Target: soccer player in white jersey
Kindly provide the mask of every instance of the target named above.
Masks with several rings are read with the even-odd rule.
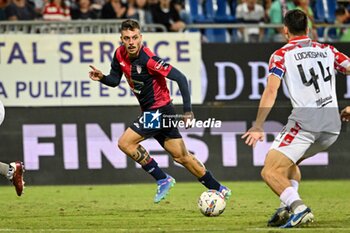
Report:
[[[331,46],[314,42],[308,37],[307,16],[301,10],[291,10],[286,13],[284,20],[284,32],[288,41],[286,45],[272,54],[269,63],[269,74],[267,80],[267,85],[261,98],[255,124],[242,137],[249,146],[255,146],[258,141],[262,141],[264,137],[263,125],[276,100],[277,92],[283,79],[288,87],[293,109],[287,124],[274,141],[268,153],[261,173],[262,177],[267,184],[280,198],[282,205],[268,222],[268,226],[278,226],[282,228],[291,228],[312,221],[314,217],[310,208],[305,205],[299,195],[298,190],[301,174],[298,165],[301,161],[326,149],[335,142],[340,131],[341,123],[336,96],[335,83],[335,70],[344,73],[350,74],[350,59],[345,55]],[[346,108],[342,114],[342,118],[346,117]]]
[[[24,168],[23,163],[19,161],[17,161],[9,164],[0,162],[0,174],[4,176],[9,180],[12,181],[12,182],[15,187],[17,195],[20,196],[22,195],[24,186],[23,176]],[[1,101],[0,102],[0,125],[1,125],[4,119],[5,115],[5,110],[3,105]]]

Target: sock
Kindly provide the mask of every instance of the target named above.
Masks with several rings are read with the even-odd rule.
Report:
[[[219,190],[221,185],[220,184],[212,175],[210,172],[210,171],[207,170],[205,174],[205,175],[198,179],[198,181],[202,183],[203,185],[209,189],[212,189],[220,191]]]
[[[294,214],[297,214],[305,210],[307,207],[303,202],[302,200],[298,200],[294,201],[291,205],[291,209]]]
[[[0,174],[8,178],[10,177],[8,177],[10,169],[10,168],[9,164],[4,163],[0,162]],[[10,178],[12,178],[11,176]]]
[[[286,204],[284,204],[281,200],[279,208],[283,207],[287,207]]]
[[[299,183],[298,181],[291,179],[290,181],[293,188],[297,191],[298,191]]]
[[[157,181],[163,179],[165,179],[167,176],[158,166],[157,162],[152,158],[151,159],[146,165],[142,166],[143,169],[151,175]]]
[[[298,193],[292,186],[288,187],[282,192],[280,196],[280,200],[286,205],[290,207],[292,203],[298,200],[302,200],[301,199]]]
[[[299,183],[298,181],[291,179],[290,181],[293,188],[297,191],[298,191]],[[286,207],[286,203],[285,205],[282,201],[280,204],[280,209],[282,207]]]

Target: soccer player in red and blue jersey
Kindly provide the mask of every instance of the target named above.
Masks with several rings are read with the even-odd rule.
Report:
[[[164,172],[159,168],[157,163],[140,143],[144,140],[151,137],[155,138],[160,144],[172,157],[177,162],[182,165],[195,176],[206,188],[217,190],[223,194],[227,200],[231,194],[231,190],[220,184],[197,158],[187,150],[187,149],[177,127],[163,127],[149,128],[144,126],[145,117],[144,113],[152,113],[152,121],[162,115],[173,116],[177,115],[172,103],[166,83],[166,78],[177,82],[183,99],[183,108],[184,114],[182,119],[186,122],[192,120],[194,116],[191,107],[191,100],[186,77],[178,70],[155,55],[146,47],[142,43],[142,36],[138,22],[129,19],[122,22],[121,29],[121,38],[122,45],[116,49],[111,65],[110,74],[105,75],[99,70],[92,66],[89,75],[91,79],[112,87],[118,86],[124,74],[131,89],[137,98],[142,109],[143,113],[124,133],[119,139],[118,146],[122,151],[135,161],[157,181],[157,192],[154,198],[156,204],[166,197],[170,189],[175,183],[175,179]]]
[[[341,124],[340,118],[345,121],[349,118],[350,109],[345,108],[339,115],[335,84],[335,71],[350,75],[350,58],[336,49],[332,46],[312,41],[308,36],[308,17],[303,11],[295,9],[287,12],[284,19],[284,30],[288,43],[273,53],[270,59],[267,85],[261,99],[255,123],[241,138],[246,138],[246,144],[254,147],[258,141],[263,140],[264,134],[263,125],[276,100],[277,92],[283,79],[289,91],[291,102],[294,108],[288,119],[288,123],[275,139],[266,157],[261,174],[266,183],[281,200],[281,205],[268,222],[268,226],[278,226],[282,228],[292,228],[313,221],[314,217],[309,207],[304,204],[298,192],[299,184],[301,180],[301,173],[298,165],[304,160],[330,147],[336,140],[340,132]]]

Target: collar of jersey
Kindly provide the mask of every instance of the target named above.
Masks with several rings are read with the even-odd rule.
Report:
[[[294,38],[289,40],[289,42],[292,42],[302,40],[309,40],[311,39],[307,36],[298,36],[294,37]]]

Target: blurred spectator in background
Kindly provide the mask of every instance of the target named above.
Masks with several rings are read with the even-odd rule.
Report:
[[[159,3],[159,0],[147,0],[147,2],[150,7]]]
[[[99,18],[99,9],[93,8],[95,7],[91,4],[91,0],[77,0],[78,6],[78,8],[76,9],[71,9],[71,16],[73,20],[81,19],[82,20],[91,19],[95,19]]]
[[[236,19],[238,23],[243,23],[247,24],[251,23],[256,24],[265,22],[264,21],[264,9],[262,5],[258,4],[256,0],[246,0],[246,1],[238,5],[236,9]],[[242,34],[245,42],[257,42],[262,40],[264,31],[263,29],[256,28],[252,28],[246,27],[248,28],[241,28],[240,31]]]
[[[191,14],[185,9],[185,4],[184,0],[171,0],[171,4],[172,4],[179,14],[181,21],[182,21],[186,24],[192,24],[193,22]]]
[[[273,0],[263,0],[262,3],[262,5],[264,9],[264,21],[265,23],[269,23],[270,21],[269,12],[271,7],[272,1]]]
[[[135,0],[121,0],[122,5],[123,5],[128,8],[127,9],[125,17],[127,18],[136,19],[137,15],[137,12],[135,6]]]
[[[349,13],[348,11],[344,6],[340,6],[340,7],[336,9],[335,15],[336,17],[335,24],[337,25],[341,25],[347,22],[348,21],[350,16],[349,17]]]
[[[99,17],[101,17],[101,12],[103,5],[108,1],[102,0],[91,0],[92,8],[98,10],[99,12]]]
[[[129,0],[128,3],[130,15],[129,13],[128,18],[131,18],[137,20],[141,26],[146,25],[144,24],[149,24],[153,23],[152,16],[147,0]]]
[[[0,21],[5,20],[7,19],[5,13],[5,9],[7,5],[7,0],[0,0]]]
[[[141,25],[149,24],[153,23],[152,15],[151,10],[147,2],[147,0],[135,0],[135,6],[137,13],[137,19]]]
[[[349,22],[350,16],[348,9],[343,6],[340,6],[336,11],[335,16],[336,14],[336,20],[335,24],[339,27],[336,28],[336,38],[338,41],[345,42],[349,42],[350,40],[350,29],[348,28],[342,28],[341,25],[343,25]]]
[[[274,0],[271,5],[271,7],[269,13],[269,19],[271,24],[283,24],[283,18],[286,12],[295,8],[295,3],[291,0]],[[276,29],[270,29],[268,33],[269,35],[270,40],[274,41],[275,42],[285,42],[285,38],[283,30],[283,27]]]
[[[328,34],[328,36],[332,39],[336,41],[338,41],[346,34],[347,30],[347,28],[340,27],[349,20],[349,13],[347,9],[343,6],[340,6],[340,7],[336,9],[335,16],[336,16],[335,23],[336,28],[330,28]]]
[[[264,9],[264,23],[269,24],[270,24],[270,20],[269,13],[271,8],[272,0],[263,0],[262,3],[262,5]],[[269,42],[270,40],[270,30],[273,30],[269,28],[265,28],[264,31],[264,36],[262,42]]]
[[[68,7],[70,9],[77,9],[78,7],[78,0],[63,0],[65,3],[66,7]],[[43,0],[46,1],[48,0]]]
[[[301,10],[306,14],[308,18],[309,36],[311,39],[316,40],[318,39],[314,18],[314,14],[311,7],[310,8],[310,4],[309,0],[294,0],[294,2],[296,6],[297,9]]]
[[[132,16],[133,14],[133,10],[131,7],[130,10],[128,4],[123,2],[120,0],[110,0],[110,1],[104,4],[101,13],[101,18],[104,19],[125,19]]]
[[[37,15],[37,18],[42,18],[42,15],[44,7],[48,2],[48,0],[31,0],[31,1],[34,5],[35,11]]]
[[[149,24],[153,23],[152,14],[148,3],[147,0],[135,0],[135,7],[137,11],[138,16],[137,20],[143,25],[144,24]]]
[[[12,0],[12,1],[5,9],[5,14],[7,19],[10,20],[34,20],[36,17],[35,9],[34,9],[33,5],[29,4],[26,0]]]
[[[160,0],[159,3],[152,6],[151,9],[152,14],[153,22],[157,24],[161,24],[165,26],[169,32],[178,32],[183,30],[186,26],[186,24],[180,19],[180,15],[179,14],[173,5],[172,5],[170,0]]]
[[[49,3],[46,4],[43,11],[43,18],[44,20],[55,21],[64,21],[71,20],[71,17],[70,8],[66,6],[66,4],[64,0],[50,0]]]

